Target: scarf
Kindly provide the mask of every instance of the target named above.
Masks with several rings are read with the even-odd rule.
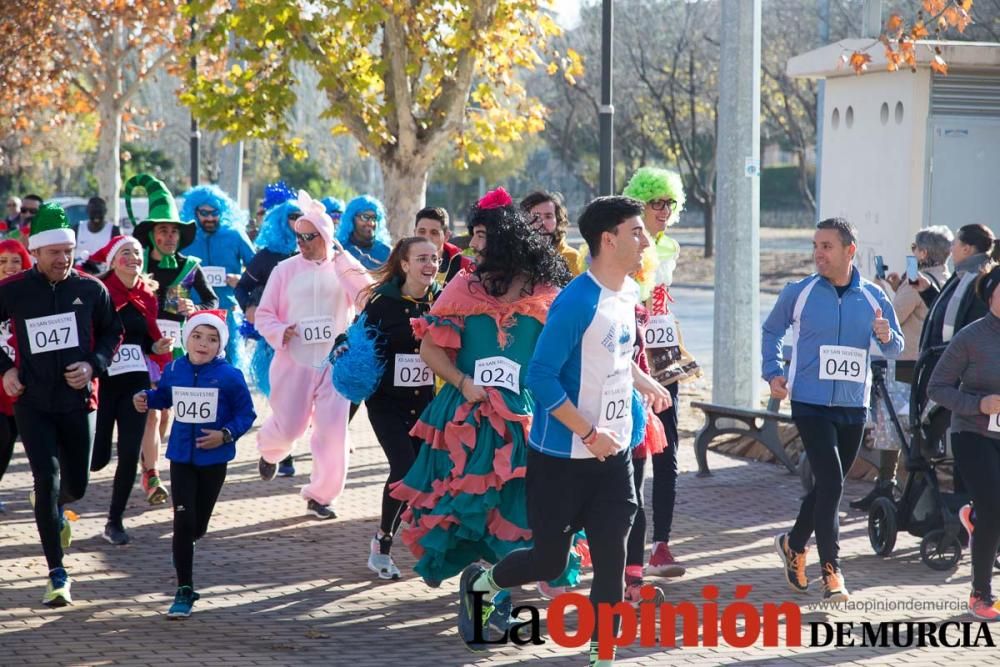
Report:
[[[158,311],[158,302],[155,294],[141,278],[133,288],[128,288],[118,277],[115,272],[111,271],[102,279],[112,300],[116,312],[130,304],[142,315],[146,322],[148,333],[154,342],[159,340],[163,337],[156,322]],[[150,355],[155,359],[164,355]]]

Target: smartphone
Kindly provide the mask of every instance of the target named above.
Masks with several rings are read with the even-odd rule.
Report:
[[[874,256],[875,272],[875,277],[878,279],[885,279],[886,272],[888,268],[884,263],[883,256],[879,255]]]
[[[910,255],[906,257],[906,270],[907,278],[910,283],[916,283],[918,279],[918,262],[915,256]]]

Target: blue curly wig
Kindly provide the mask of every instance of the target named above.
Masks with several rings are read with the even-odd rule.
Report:
[[[297,248],[294,233],[287,221],[289,213],[296,212],[302,212],[294,201],[288,201],[273,207],[266,212],[261,229],[256,239],[256,245],[258,249],[267,249],[277,253],[290,254],[296,252]]]
[[[340,224],[337,228],[336,238],[342,245],[346,245],[354,230],[354,219],[357,214],[369,211],[376,213],[375,240],[392,247],[392,240],[386,224],[386,216],[384,208],[380,200],[368,195],[361,195],[351,200],[342,215]]]
[[[181,221],[195,220],[199,230],[201,229],[196,217],[195,210],[203,206],[211,207],[219,211],[220,218],[219,222],[220,228],[233,228],[245,231],[247,223],[247,213],[240,210],[236,204],[223,190],[213,185],[202,185],[189,190],[184,196],[184,202],[181,214]]]
[[[345,209],[345,206],[343,201],[337,198],[328,195],[321,200],[328,215],[332,215],[334,213],[343,213]]]
[[[285,202],[291,199],[296,199],[296,192],[292,189],[283,181],[276,181],[278,182],[266,185],[264,191],[264,197],[262,203],[265,212],[277,205]]]

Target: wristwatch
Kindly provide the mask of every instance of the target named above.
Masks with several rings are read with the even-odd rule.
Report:
[[[234,438],[230,430],[224,427],[221,430],[223,437],[223,443],[228,444],[234,442]]]

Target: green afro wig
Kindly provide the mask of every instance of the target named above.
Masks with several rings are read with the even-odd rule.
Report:
[[[654,167],[641,167],[633,175],[624,189],[622,194],[633,198],[645,203],[659,199],[669,198],[674,199],[677,203],[668,221],[668,225],[675,224],[684,208],[685,196],[683,185],[680,175],[676,171]]]

